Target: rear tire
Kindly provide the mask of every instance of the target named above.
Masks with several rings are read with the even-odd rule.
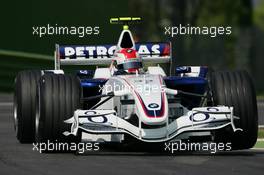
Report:
[[[16,133],[16,136],[20,143],[30,143],[34,142],[35,138],[35,117],[36,111],[35,107],[36,101],[36,93],[38,80],[40,79],[41,75],[41,71],[35,70],[37,71],[31,70],[29,71],[25,71],[19,72],[15,80],[14,104],[13,108],[14,112],[14,125]]]
[[[232,149],[247,149],[253,147],[256,143],[258,131],[258,118],[257,109],[256,96],[254,86],[252,81],[249,75],[246,71],[227,71],[223,72],[213,72],[211,79],[211,86],[213,98],[213,105],[219,105],[234,106],[234,115],[241,119],[235,120],[235,126],[244,130],[242,132],[238,131],[234,133],[231,128],[217,131],[216,130],[215,137],[217,141],[228,142],[232,142]]]
[[[76,143],[81,141],[81,134],[78,134],[78,136],[64,136],[63,132],[71,130],[71,124],[67,124],[63,121],[72,117],[75,110],[80,108],[81,90],[80,81],[77,77],[66,75],[47,74],[42,76],[39,82],[38,95],[38,103],[36,119],[36,141],[40,143],[55,142],[60,142],[67,143],[72,142]]]

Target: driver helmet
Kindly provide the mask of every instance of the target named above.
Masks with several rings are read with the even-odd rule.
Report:
[[[141,69],[142,67],[142,60],[141,58],[135,49],[129,48],[124,48],[120,50],[116,53],[116,68],[120,71],[126,71],[128,73],[135,73]]]

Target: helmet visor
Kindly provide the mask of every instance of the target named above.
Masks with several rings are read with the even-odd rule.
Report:
[[[142,63],[140,59],[129,59],[131,60],[126,60],[124,63],[117,65],[117,68],[120,70],[137,69],[142,68]]]

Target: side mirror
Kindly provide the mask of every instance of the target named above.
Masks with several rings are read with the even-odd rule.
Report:
[[[184,73],[190,73],[191,71],[191,67],[187,66],[179,66],[181,67],[176,67],[176,72],[175,70],[176,75],[178,75]]]

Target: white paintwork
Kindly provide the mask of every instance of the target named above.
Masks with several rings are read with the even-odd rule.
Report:
[[[182,73],[181,76],[192,77],[199,77],[201,67],[199,66],[188,66],[191,67],[191,72],[189,73]]]
[[[109,68],[98,68],[95,70],[94,77],[92,78],[98,79],[102,78],[103,79],[107,79],[111,77],[111,73]]]
[[[153,66],[152,67],[148,67],[148,73],[151,74],[156,75],[160,75],[164,77],[166,76],[166,74],[162,68],[158,66],[154,66],[156,67]]]
[[[64,71],[60,69],[61,70],[45,70],[45,72],[53,72],[55,74],[64,74]]]
[[[162,88],[163,88],[163,81],[160,75],[141,74],[137,75],[124,75],[111,77],[105,85],[103,92],[103,94],[107,94],[111,90],[119,94],[127,95],[129,94],[135,101],[135,109],[134,113],[146,124],[152,125],[156,125],[165,123],[168,115],[168,104],[167,97],[165,93]],[[119,97],[115,97],[116,100],[110,100],[97,109],[114,109],[114,107],[120,105],[120,101]],[[145,106],[147,110],[151,110],[154,114],[154,117],[149,117],[146,113],[143,106]],[[155,117],[156,112],[161,109],[162,103],[164,111],[163,115]],[[152,104],[157,104],[157,108],[151,108],[148,106]],[[128,116],[120,116],[126,118],[130,116]],[[106,98],[102,98],[101,101],[102,101]],[[163,96],[163,101],[162,99]]]

